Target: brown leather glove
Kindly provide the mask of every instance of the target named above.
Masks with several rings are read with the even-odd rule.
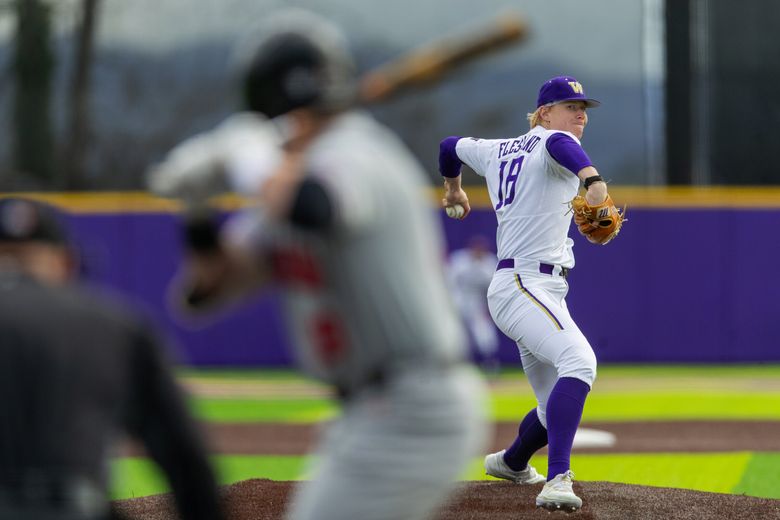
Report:
[[[609,194],[601,204],[591,206],[584,197],[577,195],[570,203],[573,213],[575,222],[581,234],[585,236],[591,243],[604,245],[613,239],[619,232],[624,221],[625,208],[621,211],[614,204]]]

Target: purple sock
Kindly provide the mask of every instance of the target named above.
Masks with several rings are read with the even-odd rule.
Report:
[[[518,435],[514,442],[506,451],[504,455],[504,461],[512,470],[521,471],[525,469],[532,455],[541,448],[547,445],[548,439],[547,431],[538,419],[536,408],[533,408],[525,417],[521,423],[518,430]]]
[[[547,421],[549,445],[548,450],[548,481],[553,479],[556,475],[564,473],[570,469],[570,462],[571,450],[575,434],[581,419],[586,398],[590,388],[586,383],[578,379],[569,377],[563,377],[558,380],[551,393],[547,405]]]

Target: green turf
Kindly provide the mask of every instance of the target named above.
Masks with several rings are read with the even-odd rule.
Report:
[[[601,364],[598,369],[600,378],[607,377],[630,377],[649,378],[682,376],[705,377],[744,377],[748,378],[764,376],[780,378],[780,364],[670,365],[645,365]],[[266,379],[277,379],[281,380],[311,382],[309,378],[302,376],[299,371],[288,369],[221,368],[198,368],[182,367],[177,370],[177,374],[186,377],[193,377],[211,379],[254,380],[259,378]],[[517,365],[504,367],[499,376],[500,379],[515,379],[522,376],[522,371]]]
[[[599,421],[696,419],[735,419],[780,420],[780,365],[747,365],[719,366],[609,366],[600,368],[599,378],[586,406],[584,420]],[[289,399],[271,396],[227,399],[217,398],[195,398],[193,405],[194,411],[202,419],[220,422],[234,421],[251,422],[273,421],[292,422],[316,422],[332,417],[338,408],[331,399],[314,397]],[[521,371],[510,369],[501,374],[493,388],[491,411],[494,420],[513,421],[521,419],[536,402]],[[306,384],[307,380],[290,371],[222,370],[204,372],[189,370],[181,372],[186,378],[224,379],[231,381],[279,380]]]
[[[571,466],[577,480],[586,481],[607,481],[650,486],[683,488],[714,492],[729,493],[737,486],[743,471],[751,457],[750,453],[705,453],[699,454],[681,453],[615,454],[584,454],[572,456]],[[464,477],[468,480],[498,480],[491,477],[485,477],[481,460],[476,460]],[[535,456],[530,463],[542,473],[546,472],[547,456]],[[746,489],[746,493],[756,495],[757,489]]]
[[[253,478],[264,478],[281,481],[298,480],[304,477],[307,457],[299,456],[277,456],[219,455],[211,458],[219,484],[227,484]],[[170,487],[155,464],[146,458],[131,457],[114,460],[112,464],[112,499],[131,498],[166,492]]]
[[[741,452],[733,453],[669,453],[578,455],[572,456],[572,467],[580,480],[619,482],[629,484],[680,488],[723,493],[731,493],[739,482],[742,474],[751,457],[751,453]],[[754,489],[748,494],[755,495]]]
[[[177,375],[184,378],[195,377],[201,379],[213,379],[239,381],[244,380],[253,381],[259,378],[266,380],[303,381],[310,382],[310,379],[302,376],[300,372],[292,369],[272,369],[236,368],[232,369],[226,368],[203,368],[181,367],[176,370]]]
[[[730,453],[706,453],[590,454],[573,455],[572,467],[579,481],[606,481],[662,487],[672,487],[723,493],[736,493],[769,498],[780,498],[778,470],[780,466],[780,453],[753,454],[746,452]],[[283,481],[304,479],[306,456],[234,456],[213,457],[220,484],[225,484],[253,478],[266,478]],[[168,489],[155,466],[145,459],[127,458],[114,461],[114,498],[129,498],[164,492]],[[462,476],[462,480],[495,480],[485,476],[481,457],[473,460]],[[544,471],[547,463],[545,456],[536,456],[531,462],[539,471]]]
[[[649,377],[685,375],[683,376],[744,377],[769,376],[780,377],[780,364],[745,364],[731,363],[733,364],[691,365],[687,364],[677,365],[632,364],[628,365],[618,364],[601,364],[598,369],[599,377],[608,376],[625,376],[645,378]]]
[[[167,483],[156,466],[146,458],[133,457],[114,460],[111,465],[112,485],[111,499],[133,498],[161,493],[168,490]]]
[[[720,419],[727,420],[780,420],[780,393],[742,392],[722,392],[706,391],[686,393],[645,392],[601,394],[595,391],[589,396],[583,417],[584,421],[670,420]],[[333,417],[338,411],[337,405],[329,399],[201,399],[194,399],[193,410],[200,419],[217,422],[282,422],[313,423]],[[495,421],[518,421],[536,404],[529,390],[515,395],[494,395],[491,402],[491,416]]]
[[[220,483],[230,483],[251,478],[267,478],[273,480],[297,480],[305,477],[307,456],[246,456],[224,455],[215,457],[215,463]]]
[[[588,397],[582,421],[666,420],[725,419],[780,420],[780,393],[740,392],[712,392],[670,393],[649,391],[644,393],[608,394],[600,394],[596,390]],[[514,396],[498,395],[493,397],[492,406],[492,415],[495,420],[504,421],[520,420],[536,403],[531,395]]]
[[[780,419],[780,393],[702,391],[685,394],[679,393],[651,392],[640,394],[617,394],[599,395],[596,391],[586,405],[585,420],[685,419],[732,419],[775,420]]]
[[[731,492],[741,494],[745,494],[780,499],[780,453],[753,453],[743,473],[741,479]]]
[[[326,399],[280,399],[194,399],[192,405],[193,410],[197,417],[206,420],[216,422],[289,422],[311,423],[328,419],[337,413],[337,406],[333,401]]]

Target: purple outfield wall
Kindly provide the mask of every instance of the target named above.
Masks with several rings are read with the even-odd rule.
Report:
[[[248,303],[205,322],[176,319],[170,315],[166,289],[174,275],[182,251],[179,230],[179,220],[169,212],[156,213],[100,214],[69,214],[68,219],[70,229],[82,255],[86,280],[108,287],[131,298],[165,331],[169,333],[178,351],[178,358],[182,363],[198,365],[263,365],[282,366],[291,364],[280,314],[273,294],[260,295]]]
[[[695,206],[629,207],[628,221],[619,237],[605,247],[589,244],[572,229],[577,264],[569,278],[570,286],[568,301],[571,313],[591,342],[601,362],[749,362],[780,361],[780,277],[775,266],[780,256],[780,203],[763,207],[708,207],[697,202]],[[176,216],[168,210],[90,211],[70,208],[67,220],[85,258],[87,279],[106,285],[137,300],[175,340],[183,362],[199,365],[288,365],[291,361],[274,294],[266,294],[210,323],[193,328],[171,319],[167,310],[165,289],[174,273],[181,253]],[[495,217],[491,209],[482,205],[461,223],[440,215],[450,249],[461,248],[474,233],[494,237]],[[516,348],[510,340],[503,338],[499,357],[506,363],[518,363]]]
[[[572,228],[576,265],[569,277],[570,290],[567,300],[571,314],[593,346],[601,362],[743,362],[780,361],[780,276],[775,267],[780,255],[780,237],[776,229],[780,223],[780,209],[675,209],[630,209],[624,229],[614,241],[604,246],[591,245]],[[495,215],[489,210],[481,210],[462,222],[443,219],[450,247],[462,247],[470,234],[488,231],[495,227]],[[514,345],[507,339],[501,346],[502,359],[517,357]]]

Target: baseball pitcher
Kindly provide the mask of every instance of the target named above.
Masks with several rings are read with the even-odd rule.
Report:
[[[586,97],[582,85],[571,77],[561,76],[545,82],[539,91],[536,110],[529,115],[530,132],[509,139],[447,138],[440,145],[440,170],[445,182],[444,204],[455,217],[465,218],[470,210],[467,195],[461,187],[461,165],[465,163],[486,180],[490,197],[498,221],[497,238],[499,262],[488,292],[488,303],[493,320],[506,335],[516,341],[524,370],[537,398],[538,406],[529,412],[520,425],[517,439],[506,449],[485,457],[486,474],[523,484],[545,483],[536,500],[537,507],[573,510],[581,508],[582,500],[573,493],[570,456],[574,435],[580,422],[585,401],[596,376],[596,357],[589,343],[569,314],[565,299],[568,289],[567,275],[574,266],[573,241],[567,236],[573,212],[579,231],[592,242],[604,244],[616,236],[624,220],[607,193],[607,187],[581,146],[580,140],[588,120],[587,109],[599,105],[598,101]],[[544,477],[528,464],[532,453],[549,444],[548,477]],[[585,197],[577,196],[581,180],[586,190]]]

